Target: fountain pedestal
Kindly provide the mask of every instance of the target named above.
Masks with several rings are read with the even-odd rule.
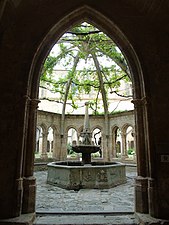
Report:
[[[48,172],[47,183],[58,186],[63,188],[68,189],[78,190],[82,188],[97,188],[101,189],[106,188],[110,188],[122,184],[126,182],[126,178],[125,165],[119,163],[111,162],[91,162],[91,154],[100,151],[100,146],[92,145],[92,135],[90,131],[89,121],[88,108],[88,103],[85,103],[86,107],[83,132],[82,130],[81,135],[81,140],[79,145],[74,144],[71,149],[77,153],[82,153],[82,162],[78,161],[74,162],[67,161],[61,162],[54,162],[48,164]]]
[[[100,148],[99,146],[84,145],[81,145],[77,146],[72,146],[72,150],[77,153],[82,153],[82,160],[83,164],[91,164],[91,154],[94,153],[98,152]]]
[[[90,164],[91,162],[91,154],[94,153],[98,152],[100,150],[100,146],[93,145],[92,142],[92,134],[90,130],[89,118],[88,109],[88,104],[86,101],[85,106],[85,111],[84,126],[83,130],[80,135],[80,136],[82,139],[80,144],[72,146],[72,150],[77,153],[82,153],[82,162],[85,164]]]

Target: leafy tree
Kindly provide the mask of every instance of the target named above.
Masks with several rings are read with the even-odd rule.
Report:
[[[108,93],[114,93],[118,94],[118,90],[121,80],[130,81],[130,73],[125,58],[113,41],[105,34],[92,25],[87,23],[83,23],[74,27],[63,35],[60,39],[57,44],[60,50],[56,57],[51,54],[47,57],[43,67],[41,79],[41,86],[49,89],[54,92],[60,93],[60,101],[63,105],[62,114],[61,133],[63,136],[65,111],[68,100],[71,100],[71,104],[73,108],[77,108],[76,99],[80,99],[82,93],[88,94],[93,90],[96,94],[96,98],[90,102],[90,106],[96,115],[98,113],[99,103],[99,94],[101,94],[103,103],[107,135],[108,133],[108,120],[109,110]],[[68,72],[63,76],[54,77],[54,69],[57,64],[62,64]],[[83,63],[89,66],[77,69],[79,64]],[[109,66],[105,64],[105,60],[109,62]]]

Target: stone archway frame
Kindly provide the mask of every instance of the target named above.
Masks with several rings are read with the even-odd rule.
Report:
[[[134,98],[133,102],[135,106],[136,137],[137,159],[139,180],[138,191],[136,185],[136,212],[142,212],[147,213],[147,194],[140,192],[140,184],[142,187],[142,182],[140,182],[140,177],[147,178],[147,171],[148,165],[146,166],[144,165],[151,161],[151,155],[146,152],[149,148],[146,141],[148,134],[147,126],[148,121],[144,119],[146,111],[146,99],[144,81],[141,66],[137,56],[131,44],[128,40],[126,36],[122,33],[116,24],[115,24],[101,13],[87,5],[83,5],[69,13],[67,16],[65,16],[53,26],[41,43],[34,57],[29,75],[29,87],[30,95],[32,99],[36,99],[38,95],[39,81],[40,73],[42,65],[45,59],[53,46],[66,31],[78,23],[85,21],[92,24],[97,27],[109,36],[117,45],[119,47],[126,58],[130,69],[132,78],[134,93]],[[148,154],[149,159],[150,160],[146,159]],[[146,190],[147,188],[145,185],[144,187]]]

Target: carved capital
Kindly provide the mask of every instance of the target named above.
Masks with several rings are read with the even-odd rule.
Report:
[[[23,98],[23,102],[29,103],[31,99],[30,98],[28,95],[24,95]]]
[[[142,107],[148,104],[148,102],[149,102],[147,97],[146,96],[140,99],[133,99],[131,102],[134,104],[135,108],[140,107]]]
[[[30,105],[32,109],[37,109],[38,107],[39,102],[40,104],[40,100],[36,99],[31,99],[30,101]]]

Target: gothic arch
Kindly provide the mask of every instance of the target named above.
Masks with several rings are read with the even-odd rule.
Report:
[[[92,133],[95,129],[99,129],[102,133],[103,131],[103,127],[98,125],[97,125],[93,127],[92,127],[91,131]]]
[[[42,132],[45,133],[46,133],[48,129],[46,125],[47,124],[41,123],[37,125],[37,127],[41,127],[42,128]]]
[[[144,88],[144,84],[141,67],[139,61],[135,52],[131,44],[127,39],[123,33],[119,30],[116,24],[115,24],[102,14],[96,10],[86,5],[80,7],[73,11],[62,19],[48,32],[38,48],[33,60],[29,76],[31,96],[35,98],[37,97],[38,88],[39,84],[39,79],[41,67],[45,59],[49,53],[53,46],[66,31],[71,27],[72,27],[78,23],[85,21],[90,23],[97,27],[105,33],[114,41],[115,41],[118,46],[126,57],[127,61],[128,61],[131,72],[132,80],[134,84],[134,97],[141,98],[145,97]]]
[[[148,135],[148,128],[147,120],[143,119],[146,117],[146,101],[144,81],[143,77],[140,63],[134,50],[131,43],[130,43],[125,35],[121,31],[118,26],[102,14],[94,9],[86,5],[84,5],[76,9],[71,12],[52,27],[43,40],[37,50],[32,61],[31,69],[29,75],[29,87],[28,91],[32,99],[36,99],[38,95],[39,80],[41,68],[44,61],[52,47],[57,41],[66,31],[68,29],[78,23],[85,21],[90,23],[97,27],[108,35],[112,39],[114,40],[125,56],[128,62],[130,69],[132,78],[134,93],[134,99],[133,101],[135,105],[135,121],[137,125],[136,127],[137,139],[136,143],[138,155],[137,159],[138,161],[138,175],[143,177],[147,177],[147,172],[146,167],[141,166],[143,161],[148,164],[147,156],[147,152],[148,147],[146,141],[146,135]],[[28,128],[32,130],[32,127]],[[139,211],[138,207],[136,211]]]
[[[133,124],[132,124],[126,123],[128,124],[124,124],[121,129],[123,131],[121,132],[126,132],[126,131],[128,127],[132,127],[133,131],[134,129],[134,128]]]
[[[57,131],[57,129],[55,125],[53,124],[49,124],[47,128],[47,129],[51,128],[56,131]]]
[[[68,125],[70,126],[66,127],[66,132],[67,134],[69,130],[72,129],[76,130],[77,133],[78,131],[77,127],[76,127],[72,125]]]
[[[121,129],[122,140],[123,152],[123,156],[128,158],[130,156],[128,155],[134,154],[134,160],[135,158],[135,138],[133,134],[134,134],[134,128],[133,124],[132,124],[126,123],[128,124],[124,124]],[[132,129],[129,129],[130,128]]]

